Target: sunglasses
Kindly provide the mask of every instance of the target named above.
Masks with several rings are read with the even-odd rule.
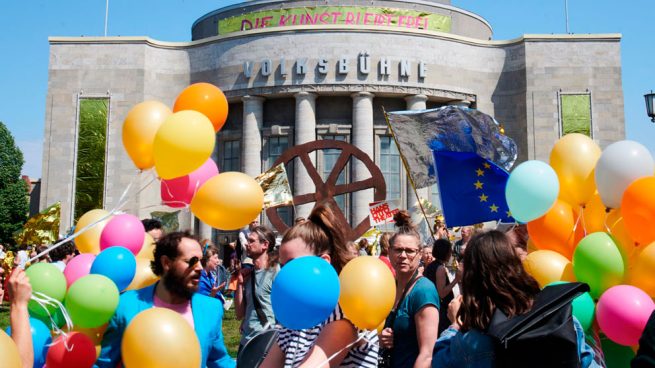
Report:
[[[188,260],[183,261],[186,262],[188,264],[188,268],[190,269],[194,267],[199,262],[200,258],[196,256],[192,257]]]

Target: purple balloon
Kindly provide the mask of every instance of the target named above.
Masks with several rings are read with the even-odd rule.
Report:
[[[142,247],[145,236],[145,228],[138,218],[129,214],[115,215],[107,224],[103,230],[100,237],[100,249],[102,250],[114,246],[122,246],[130,250],[134,255],[138,254]]]
[[[162,201],[165,205],[175,208],[184,207],[190,204],[195,194],[202,185],[210,178],[218,174],[218,169],[216,163],[210,158],[199,168],[187,175],[180,177],[161,181],[161,188],[160,190]]]
[[[96,257],[94,254],[88,253],[83,253],[76,256],[68,262],[64,270],[64,274],[67,283],[67,287],[69,287],[78,279],[89,274],[92,264]]]

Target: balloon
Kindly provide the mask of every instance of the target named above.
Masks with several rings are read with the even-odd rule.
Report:
[[[136,167],[142,170],[154,167],[153,145],[156,133],[167,117],[171,115],[172,111],[167,106],[160,102],[156,101],[145,101],[134,106],[128,113],[123,124],[122,135],[123,144],[128,154],[134,163]]]
[[[639,178],[647,176],[652,176],[655,171],[655,163],[648,149],[641,144],[633,141],[625,140],[613,143],[606,147],[597,163],[595,174],[595,181],[600,195],[604,204],[608,207],[613,208],[617,208],[621,206],[621,199],[626,188],[634,181]]]
[[[101,344],[104,334],[107,330],[108,324],[105,324],[95,328],[86,328],[74,327],[74,331],[81,333],[89,337],[93,344],[96,345]]]
[[[584,331],[589,330],[593,323],[595,314],[595,303],[591,296],[587,291],[579,296],[572,300],[572,313],[580,323]],[[563,284],[567,282],[554,282],[546,286],[554,285]]]
[[[136,260],[133,254],[126,248],[119,246],[114,246],[104,250],[97,256],[92,265],[91,270],[91,274],[98,274],[106,276],[115,283],[119,291],[123,291],[132,281],[135,275],[136,269]]]
[[[655,307],[655,303],[645,292],[638,288],[630,285],[617,285],[606,290],[598,301],[597,310],[597,320],[601,331],[605,333],[609,339],[621,345],[628,346],[637,344],[642,334],[648,320]]]
[[[606,338],[601,338],[601,345],[603,353],[604,360],[607,368],[623,368],[630,367],[630,363],[635,356],[635,353],[631,347],[624,346],[614,343],[610,339]]]
[[[280,271],[273,282],[271,296],[272,307],[277,320],[285,327],[298,330],[312,327],[326,320],[334,310],[339,300],[339,279],[335,270],[329,263],[320,257],[312,256],[307,256],[294,259],[286,264]]]
[[[202,166],[191,173],[182,177],[168,180],[162,180],[160,192],[163,203],[170,207],[176,208],[183,207],[190,204],[194,196],[200,187],[210,178],[218,174],[218,169],[215,162],[210,157]]]
[[[113,281],[103,275],[91,274],[79,279],[70,287],[65,299],[65,306],[69,313],[73,322],[77,327],[90,328],[101,326],[109,321],[118,305],[119,293],[117,288]]]
[[[344,313],[353,324],[361,329],[370,330],[374,329],[385,320],[392,308],[395,300],[395,280],[390,270],[379,258],[371,256],[362,256],[349,261],[339,275],[341,289],[339,303]]]
[[[655,240],[655,208],[655,196],[652,195],[655,193],[655,176],[650,176],[635,180],[624,192],[621,204],[621,211],[625,224],[627,230],[632,239],[641,244],[648,244]]]
[[[582,216],[583,216],[581,225],[583,225],[587,233],[600,232],[608,231],[605,224],[609,214],[616,210],[611,210],[610,212],[606,212],[606,207],[603,203],[598,193],[594,193],[594,194],[582,209]],[[580,212],[580,208],[573,208],[574,212],[576,212],[576,219]]]
[[[531,160],[522,163],[511,172],[508,179],[505,192],[508,205],[512,215],[515,219],[521,222],[528,222],[542,216],[550,209],[557,199],[559,188],[557,176],[551,167],[547,164],[540,161]]]
[[[141,221],[135,216],[128,214],[121,214],[113,217],[107,224],[103,230],[100,239],[100,249],[103,250],[113,246],[122,246],[128,249],[135,255],[139,253],[144,242],[145,233],[145,229]]]
[[[153,273],[150,264],[150,260],[142,258],[136,258],[136,271],[134,277],[132,281],[124,290],[135,290],[139,289],[144,288],[153,284],[160,278]]]
[[[199,168],[212,154],[215,142],[215,133],[210,121],[201,113],[194,111],[180,111],[169,116],[157,132],[154,143],[154,151],[155,167],[158,174],[162,179],[171,179],[181,177],[190,173]]]
[[[534,277],[542,288],[549,284],[558,281],[575,281],[575,276],[573,272],[573,267],[570,261],[562,255],[554,251],[548,250],[538,250],[529,254],[523,263],[526,270],[532,277]]]
[[[92,368],[96,359],[96,354],[95,347],[91,339],[83,333],[75,332],[71,332],[68,336],[62,335],[58,337],[48,351],[46,359],[46,366],[49,368]]]
[[[35,318],[31,318],[29,319],[32,338],[32,342],[34,355],[34,362],[33,367],[37,367],[41,368],[45,363],[46,359],[46,354],[52,341],[50,330],[43,322]],[[11,327],[7,327],[6,332],[11,337]]]
[[[59,301],[63,301],[66,294],[66,280],[62,272],[54,264],[44,263],[36,263],[28,268],[25,272],[32,287],[33,293],[41,293]],[[31,315],[43,320],[48,321],[48,313],[54,314],[57,308],[53,306],[48,306],[48,312],[43,307],[34,300],[28,301],[28,308]]]
[[[141,249],[139,252],[136,256],[137,258],[141,258],[150,260],[154,260],[154,252],[156,244],[154,240],[150,234],[146,233],[145,234],[144,241]]]
[[[111,218],[110,212],[100,209],[95,209],[85,213],[78,221],[75,227],[75,234],[79,233],[84,228],[92,224],[97,223],[75,238],[74,242],[78,250],[82,253],[87,253],[96,254],[100,252],[100,236],[104,228]],[[104,219],[102,221],[96,222],[101,219]]]
[[[655,241],[645,247],[636,258],[634,267],[631,272],[630,279],[632,285],[641,289],[652,297],[655,297]]]
[[[68,262],[64,270],[64,275],[66,279],[67,287],[69,287],[78,279],[89,274],[91,269],[92,264],[96,257],[94,254],[87,253],[83,253],[76,256]]]
[[[574,231],[575,223],[574,214],[570,205],[566,202],[560,199],[556,199],[555,203],[551,209],[543,216],[529,222],[527,226],[530,237],[534,242],[538,249],[549,250],[555,251],[570,259],[572,255],[576,243],[576,239]]]
[[[136,315],[128,325],[124,333],[121,346],[122,358],[126,367],[191,368],[198,368],[201,364],[201,353],[200,344],[194,331],[189,324],[180,314],[165,308],[150,308]]]
[[[195,83],[183,90],[177,98],[174,105],[173,111],[176,112],[184,110],[193,110],[201,113],[208,117],[212,124],[215,132],[217,132],[223,127],[228,115],[228,102],[222,91],[214,85],[207,83]]]
[[[627,231],[620,209],[614,209],[608,215],[606,221],[609,232],[614,238],[626,262],[630,265],[633,261],[639,247],[639,246],[630,236]]]
[[[217,175],[208,180],[197,192],[191,203],[191,212],[203,222],[215,228],[223,230],[236,230],[245,226],[260,214],[263,204],[263,192],[259,184],[253,179],[247,175],[239,172],[225,172]]]
[[[582,239],[576,248],[573,257],[573,268],[577,280],[589,284],[592,297],[597,298],[607,289],[622,282],[625,272],[625,266],[624,261],[613,237],[606,233],[598,232],[589,235]]]
[[[2,366],[5,368],[22,368],[22,364],[20,356],[17,348],[14,342],[5,332],[0,330],[0,355],[2,362]]]
[[[556,142],[551,151],[549,163],[557,174],[560,186],[560,197],[572,205],[577,206],[586,204],[591,198],[595,192],[594,169],[601,154],[601,151],[597,144],[590,138],[582,134],[574,133],[572,134],[567,134]]]

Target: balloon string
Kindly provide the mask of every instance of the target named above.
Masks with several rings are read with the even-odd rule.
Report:
[[[49,253],[63,244],[76,238],[96,225],[117,213],[127,204],[129,199],[127,195],[131,188],[140,175],[141,173],[140,171],[132,180],[125,189],[120,197],[118,202],[116,206],[112,209],[105,215],[71,235],[50,246],[46,249],[35,256],[29,259],[27,263],[30,263],[39,258]]]
[[[577,218],[571,233],[569,235],[567,239],[567,244],[571,238],[575,236],[576,231],[580,223],[581,219],[583,215],[583,211],[581,210]],[[585,234],[586,236],[586,231]],[[582,207],[581,208],[582,210]]]
[[[578,216],[580,220],[581,218],[581,222],[585,237],[588,234],[586,227],[586,224],[584,216],[584,211],[585,207],[584,205],[580,205],[579,215]],[[575,229],[574,230],[575,232]]]
[[[608,225],[609,215],[610,209],[608,208],[606,208],[605,214],[604,225],[607,233],[611,235],[612,233],[611,228],[612,227]],[[615,224],[610,224],[613,226],[617,223],[613,223]]]
[[[33,292],[30,298],[33,300],[46,311],[51,323],[51,328],[57,336],[62,334],[66,336],[65,332],[59,328],[48,308],[48,306],[58,309],[61,313],[65,321],[67,329],[70,331],[73,327],[72,321],[65,307],[59,301],[44,294],[39,292]]]
[[[322,368],[337,356],[345,351],[349,350],[353,346],[359,342],[363,340],[370,344],[370,339],[372,335],[378,332],[374,330],[372,331],[364,331],[360,333],[357,339],[340,350],[333,354],[320,364],[314,368]]]

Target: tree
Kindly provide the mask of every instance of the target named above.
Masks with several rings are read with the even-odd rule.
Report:
[[[15,231],[20,230],[27,218],[29,208],[27,186],[25,182],[21,179],[21,172],[24,161],[22,152],[16,145],[13,137],[7,127],[0,121],[0,243],[4,244],[13,243],[12,236]]]

